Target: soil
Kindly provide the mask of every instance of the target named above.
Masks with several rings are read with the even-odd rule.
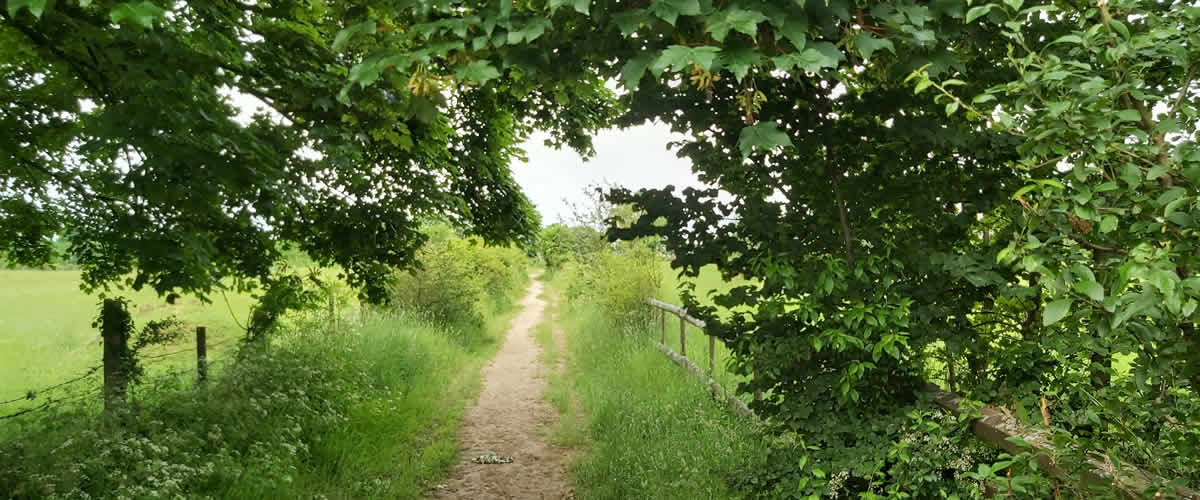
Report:
[[[434,499],[552,499],[573,498],[567,472],[569,457],[565,451],[549,444],[544,437],[557,418],[557,413],[543,398],[547,380],[539,373],[539,347],[534,338],[534,329],[542,319],[546,303],[538,297],[544,285],[535,279],[520,303],[521,310],[511,324],[504,343],[497,355],[482,371],[483,386],[477,403],[466,410],[459,437],[461,445],[459,461],[443,484],[432,493]],[[473,462],[479,456],[513,457],[511,463],[482,464]]]

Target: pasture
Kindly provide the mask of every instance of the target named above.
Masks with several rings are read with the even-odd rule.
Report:
[[[102,350],[98,331],[91,326],[99,311],[99,297],[86,294],[79,289],[79,270],[0,270],[0,381],[0,402],[18,398],[28,391],[40,389],[81,375],[100,362]],[[213,298],[213,303],[205,304],[193,297],[180,298],[172,305],[144,290],[139,292],[113,292],[128,297],[135,326],[140,327],[149,321],[175,316],[183,322],[187,333],[173,345],[147,347],[146,357],[184,351],[160,358],[148,368],[151,373],[162,373],[171,369],[191,369],[195,366],[194,337],[190,334],[196,325],[207,327],[209,362],[219,362],[233,352],[242,333],[239,323],[244,324],[253,300],[249,295],[228,293],[228,307],[220,294]],[[21,407],[2,408],[7,413]]]

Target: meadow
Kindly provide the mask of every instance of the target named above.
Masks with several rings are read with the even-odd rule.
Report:
[[[99,334],[92,324],[98,315],[100,298],[79,290],[79,270],[0,270],[0,381],[0,402],[18,398],[28,391],[40,389],[81,375],[100,362],[102,351]],[[173,316],[182,321],[187,332],[194,331],[195,326],[206,326],[209,348],[207,358],[217,366],[233,352],[254,299],[246,294],[230,293],[213,297],[213,302],[206,304],[193,297],[182,297],[173,306],[146,289],[138,292],[116,292],[130,299],[130,311],[136,326]],[[159,359],[148,368],[152,374],[173,370],[193,370],[195,365],[194,336],[187,334],[173,344],[148,348],[145,354],[150,357],[179,352]],[[19,409],[19,404],[0,408],[3,413]]]

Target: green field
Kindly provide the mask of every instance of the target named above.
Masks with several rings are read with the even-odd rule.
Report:
[[[90,326],[98,314],[100,298],[79,291],[79,271],[21,270],[0,270],[0,381],[0,401],[11,400],[31,391],[79,376],[100,363],[102,350],[98,331]],[[137,328],[151,320],[162,319],[173,315],[182,321],[189,332],[196,326],[206,326],[210,361],[218,362],[228,356],[236,346],[234,341],[243,334],[238,322],[244,324],[253,299],[247,295],[228,294],[228,307],[221,295],[214,296],[212,304],[203,304],[194,297],[183,297],[170,306],[150,291],[124,293],[130,300],[130,309]],[[152,357],[184,350],[178,354],[155,359],[147,368],[151,373],[192,367],[195,363],[193,336],[188,334],[173,345],[150,347],[144,354]],[[20,409],[19,402],[0,408],[0,414]]]

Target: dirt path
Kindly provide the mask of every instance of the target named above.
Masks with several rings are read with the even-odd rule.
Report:
[[[478,402],[465,412],[463,425],[460,431],[461,451],[459,461],[445,482],[432,494],[435,499],[560,499],[572,497],[566,470],[568,463],[566,454],[550,445],[543,439],[543,435],[556,419],[556,411],[541,398],[547,382],[539,374],[539,348],[533,337],[533,329],[543,318],[546,303],[538,298],[544,285],[535,279],[520,303],[522,309],[512,322],[504,344],[495,358],[482,369],[483,385]],[[472,459],[489,454],[512,457],[513,462],[505,464],[477,464]]]

